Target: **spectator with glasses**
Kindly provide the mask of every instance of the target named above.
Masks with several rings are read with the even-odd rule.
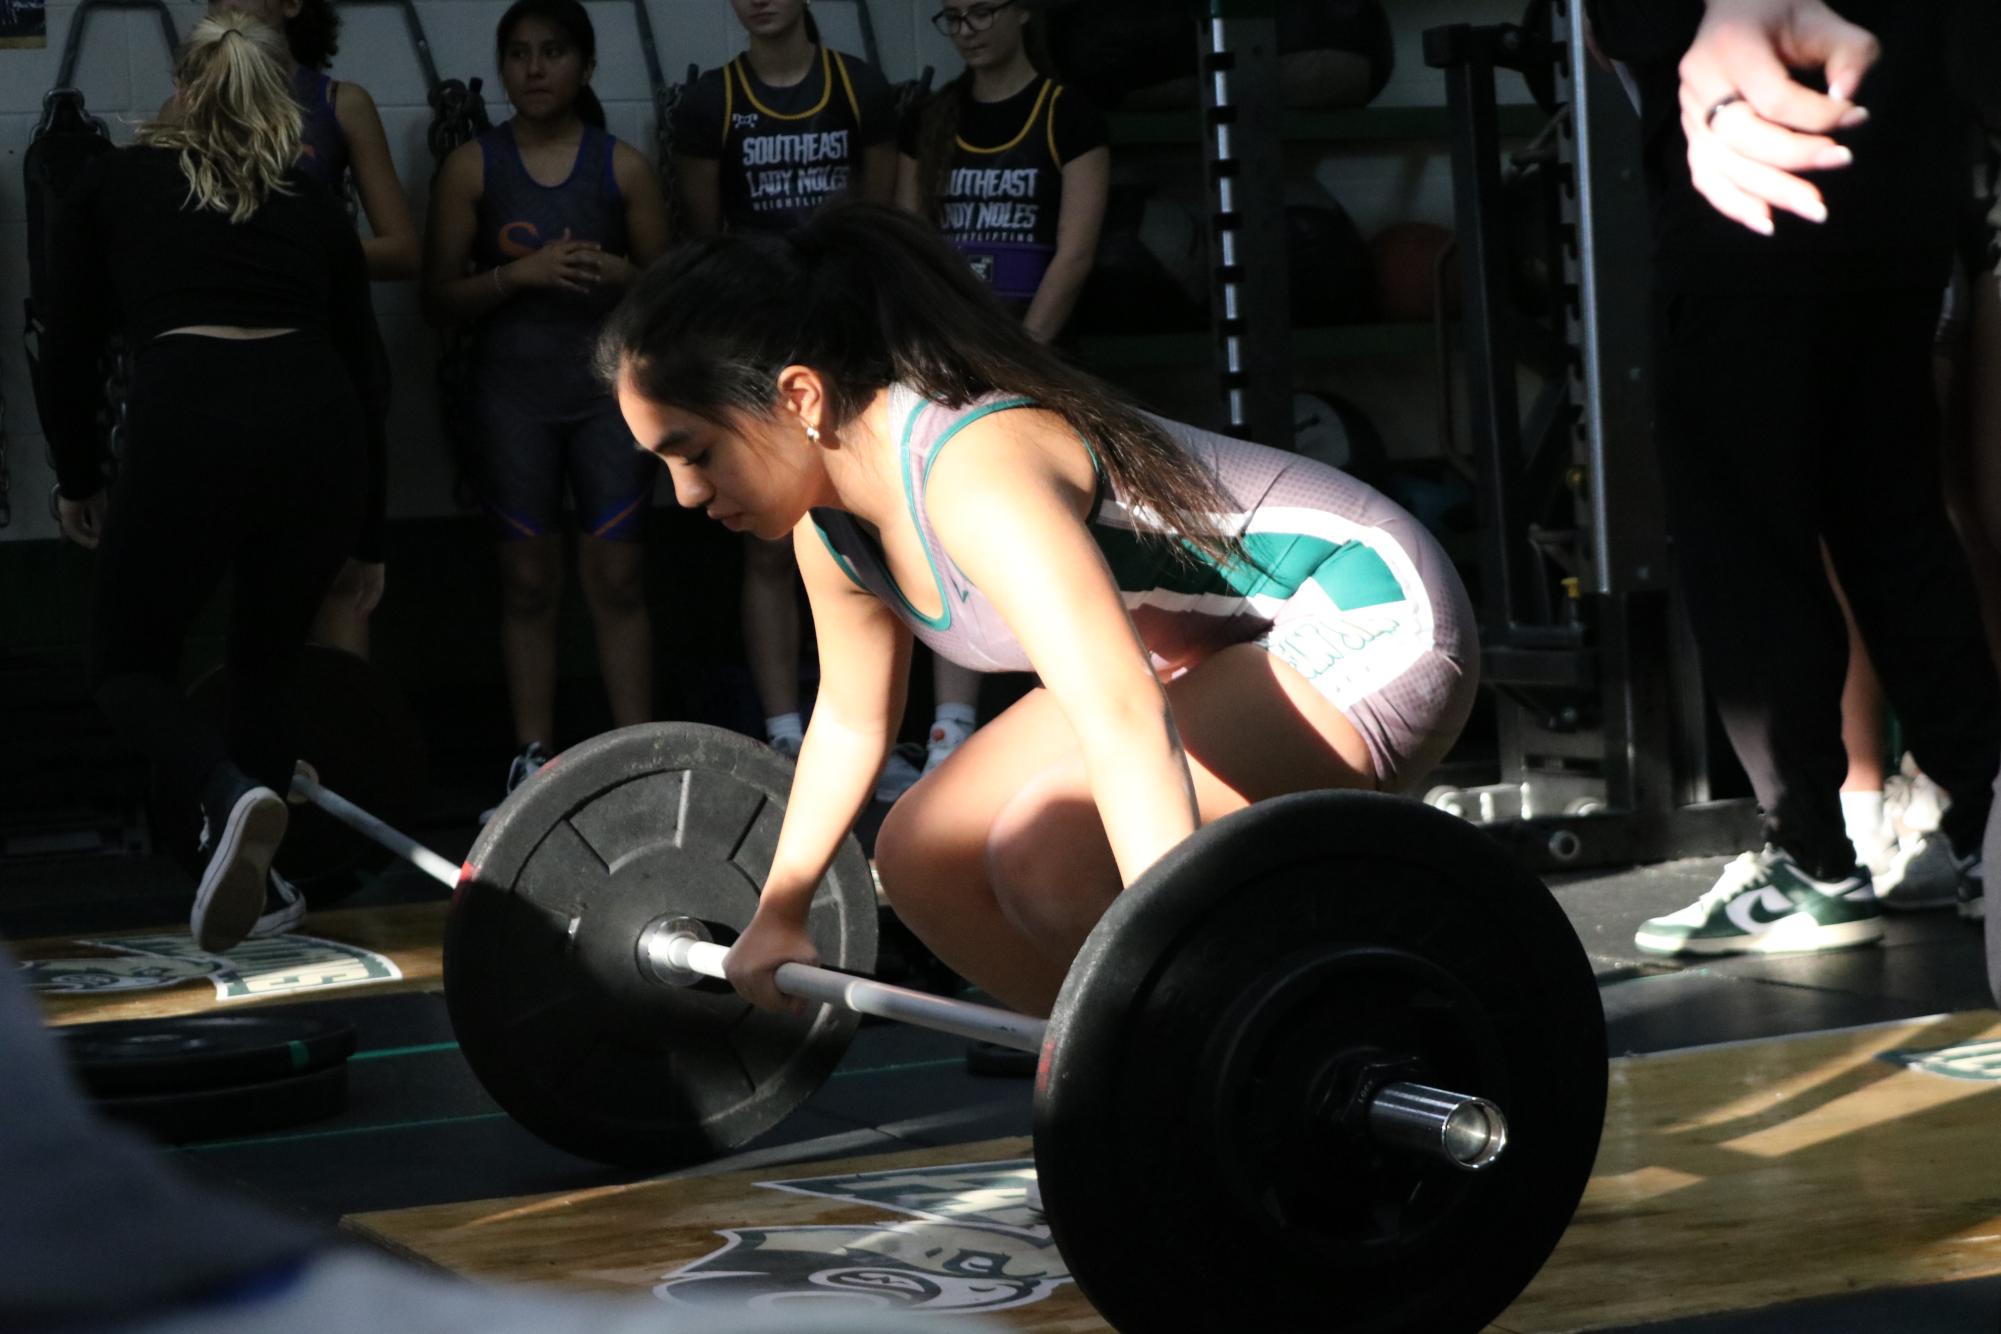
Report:
[[[1052,342],[1067,322],[1093,262],[1111,176],[1106,122],[1098,110],[1048,76],[1040,26],[1023,0],[946,0],[933,25],[956,45],[966,65],[962,73],[925,104],[903,129],[898,195],[901,205],[933,219],[1038,341]]]

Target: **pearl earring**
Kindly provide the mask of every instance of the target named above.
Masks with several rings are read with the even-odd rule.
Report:
[[[810,443],[817,444],[821,442],[821,431],[815,426],[808,423],[805,427],[805,433]]]

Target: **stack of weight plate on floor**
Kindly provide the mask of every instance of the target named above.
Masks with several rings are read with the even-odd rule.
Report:
[[[347,1104],[347,1062],[357,1043],[352,1025],[327,1019],[285,1015],[206,1015],[75,1025],[59,1030],[74,1073],[102,1112],[169,1144],[253,1134],[302,1124],[338,1114]]]

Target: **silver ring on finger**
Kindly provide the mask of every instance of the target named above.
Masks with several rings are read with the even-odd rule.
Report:
[[[1703,114],[1703,122],[1706,128],[1713,129],[1716,118],[1722,110],[1732,105],[1744,102],[1746,97],[1740,92],[1733,92],[1711,104]]]

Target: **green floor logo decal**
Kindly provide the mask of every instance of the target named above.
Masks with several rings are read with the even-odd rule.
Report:
[[[31,991],[56,994],[96,994],[160,989],[212,976],[226,966],[222,958],[207,955],[185,959],[126,949],[110,942],[93,946],[111,952],[103,957],[24,960],[19,966],[19,975]]]
[[[161,935],[79,943],[165,959],[187,961],[220,961],[221,967],[211,975],[218,1000],[224,1002],[345,987],[401,979],[401,970],[387,957],[357,946],[303,935],[286,935],[241,943],[220,957],[200,950],[188,936]]]
[[[1884,1053],[1882,1059],[1907,1068],[1954,1079],[1985,1082],[2001,1082],[2001,1040],[1983,1040],[1935,1050]]]
[[[934,1312],[998,1311],[1044,1300],[1070,1278],[1039,1213],[1027,1207],[1025,1194],[1034,1166],[1026,1159],[987,1164],[955,1165],[758,1183],[763,1187],[851,1204],[865,1204],[915,1216],[915,1220],[871,1225],[816,1225],[722,1230],[726,1245],[700,1260],[664,1275],[654,1295],[671,1304],[776,1307],[800,1314],[817,1302],[847,1312],[862,1306]]]

